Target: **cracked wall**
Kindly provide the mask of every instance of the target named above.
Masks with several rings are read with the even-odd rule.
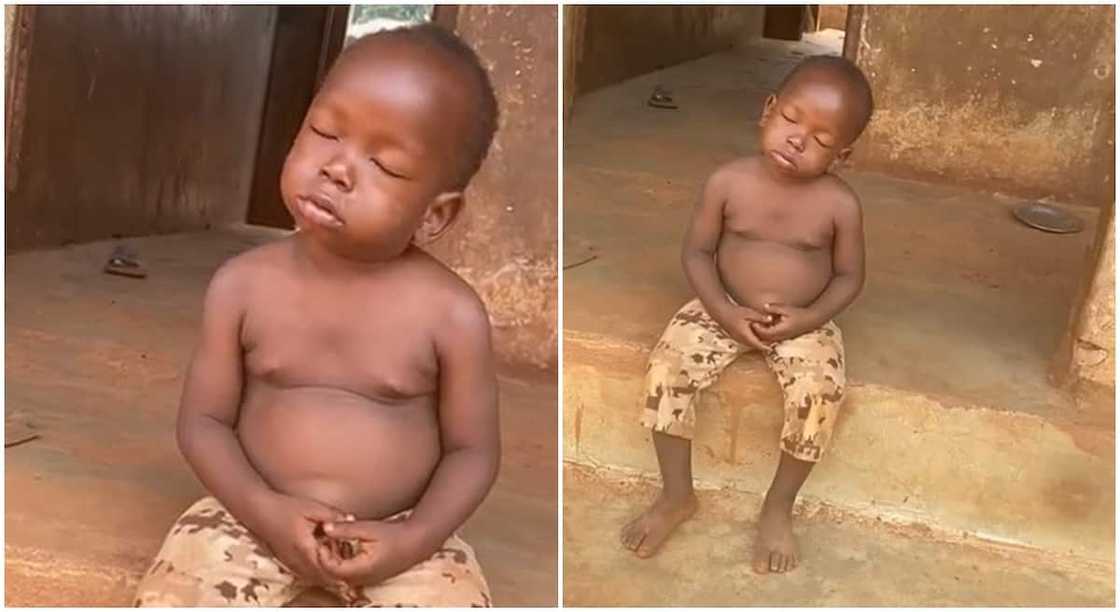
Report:
[[[491,76],[501,110],[499,129],[487,159],[468,190],[465,212],[446,236],[430,249],[474,286],[488,306],[494,333],[495,347],[502,361],[554,368],[557,358],[557,52],[556,7],[547,6],[495,6],[465,5],[459,8],[456,31],[475,49]]]
[[[872,123],[858,144],[852,161],[861,168],[926,179],[943,180],[1016,195],[1100,206],[1112,202],[1114,189],[1114,7],[1108,6],[867,6],[851,29],[860,37],[855,59],[872,82],[877,108]]]

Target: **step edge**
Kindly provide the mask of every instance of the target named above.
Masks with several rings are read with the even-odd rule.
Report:
[[[866,511],[870,506],[863,508],[829,502],[807,494],[796,501],[794,511],[797,516],[813,519],[821,516],[867,524],[871,523],[882,524],[904,537],[915,538],[917,534],[922,534],[921,539],[937,543],[954,544],[979,548],[1010,558],[1027,555],[1045,562],[1050,567],[1088,573],[1094,579],[1111,582],[1114,574],[1114,559],[1085,556],[1050,550],[996,535],[982,532],[971,533],[938,525],[928,513],[908,511],[889,505],[875,505],[876,513],[872,515]],[[638,470],[599,463],[590,457],[579,460],[564,457],[564,470],[572,468],[619,481],[643,483],[657,487],[657,478]],[[731,483],[717,483],[697,478],[696,489],[700,491],[721,491],[748,497],[760,507],[762,494],[735,486]]]

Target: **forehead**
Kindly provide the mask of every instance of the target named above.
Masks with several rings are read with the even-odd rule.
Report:
[[[435,134],[455,132],[468,110],[461,91],[463,86],[462,70],[437,51],[415,41],[385,39],[361,41],[343,55],[329,74],[316,99],[316,103],[347,107],[346,118],[352,121],[386,124],[389,119],[403,127],[414,129],[426,127],[423,131]]]
[[[845,84],[842,78],[824,71],[817,70],[807,71],[790,81],[777,96],[781,102],[797,106],[801,110],[812,114],[816,120],[831,127],[837,133],[846,133],[855,129],[856,113],[856,103],[852,89]]]

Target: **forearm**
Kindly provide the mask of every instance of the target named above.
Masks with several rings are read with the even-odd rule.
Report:
[[[854,274],[838,274],[833,277],[829,284],[821,294],[807,309],[811,314],[816,328],[822,326],[845,309],[858,295],[861,291],[863,286],[863,280],[861,276]]]
[[[682,252],[681,260],[687,280],[710,316],[722,325],[723,314],[730,303],[717,270],[713,253],[695,249],[686,248]]]
[[[467,447],[446,452],[437,466],[425,492],[415,507],[408,522],[415,536],[415,563],[428,558],[463,524],[482,502],[493,485],[498,472],[500,451],[496,443],[493,447]]]
[[[257,532],[256,526],[262,500],[274,492],[249,462],[233,429],[224,423],[205,415],[186,417],[179,425],[177,433],[179,448],[201,482],[215,498],[252,531]]]

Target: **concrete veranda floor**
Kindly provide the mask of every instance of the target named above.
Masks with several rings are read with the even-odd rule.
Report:
[[[203,493],[175,446],[173,431],[182,378],[196,335],[203,292],[214,269],[228,257],[277,236],[278,231],[242,226],[228,229],[130,240],[151,270],[146,280],[105,275],[100,271],[114,244],[107,241],[6,257],[6,416],[33,423],[41,438],[5,450],[6,605],[12,606],[128,606],[137,578],[145,571],[174,518]],[[503,466],[497,486],[463,531],[486,569],[496,605],[555,605],[557,594],[556,373],[506,372],[501,379]]]
[[[1033,606],[1114,606],[1112,577],[1088,576],[1074,568],[1061,567],[1018,551],[1004,551],[962,543],[935,542],[923,537],[920,529],[907,533],[881,525],[839,520],[825,512],[796,518],[795,529],[803,553],[801,566],[789,574],[758,576],[749,569],[749,547],[754,535],[756,513],[761,500],[711,491],[700,491],[701,509],[650,559],[639,559],[618,544],[619,528],[656,494],[649,482],[625,481],[566,464],[564,476],[564,605],[569,606],[794,606],[819,607],[880,606]]]
[[[1049,234],[1021,225],[1010,214],[1018,199],[863,172],[841,171],[863,202],[868,275],[864,293],[837,319],[845,334],[850,378],[988,406],[1048,416],[1071,408],[1071,400],[1049,384],[1046,373],[1067,324],[1076,288],[1087,267],[1098,211],[1074,205],[1068,208],[1087,223],[1084,232],[1070,235]],[[679,263],[680,240],[706,177],[721,163],[756,151],[757,118],[766,95],[801,57],[831,49],[808,42],[764,41],[753,47],[715,54],[577,97],[571,119],[565,124],[564,225],[565,266],[595,254],[596,259],[564,271],[564,333],[602,334],[652,345],[673,312],[692,296]],[[649,109],[645,102],[656,83],[674,91],[680,110]],[[1109,415],[1092,415],[1091,420],[1110,420]]]
[[[723,383],[756,381],[758,356],[743,357],[709,395],[708,442],[693,449],[697,480],[713,476],[738,486],[737,494],[707,494],[712,514],[690,523],[658,559],[640,562],[617,546],[618,529],[650,500],[653,489],[620,481],[625,474],[656,474],[647,434],[637,427],[637,402],[645,356],[672,315],[692,294],[679,264],[680,242],[704,181],[717,165],[756,151],[757,119],[766,95],[801,57],[830,50],[810,42],[761,44],[705,57],[580,96],[565,127],[564,248],[565,420],[580,405],[564,432],[578,430],[577,445],[565,448],[565,474],[565,601],[573,605],[1112,605],[1114,522],[1114,397],[1079,402],[1050,383],[1047,372],[1069,319],[1078,284],[1087,271],[1098,210],[1061,203],[1087,224],[1079,235],[1048,234],[1026,227],[1011,217],[1017,198],[932,184],[849,170],[839,172],[862,197],[869,275],[863,295],[837,319],[844,332],[850,385],[847,440],[868,441],[814,474],[807,487],[828,503],[876,514],[887,492],[895,509],[920,496],[927,533],[985,533],[996,541],[1004,531],[986,528],[1021,510],[1042,537],[1054,547],[1009,552],[874,530],[849,511],[835,524],[811,520],[801,523],[807,564],[802,573],[760,582],[745,567],[754,515],[744,509],[769,481],[773,442],[743,433],[742,422],[761,423],[743,400],[757,388],[729,390]],[[673,91],[679,110],[650,109],[645,103],[656,84]],[[1074,541],[1092,543],[1094,565],[1046,554],[1072,552]],[[1027,432],[1051,431],[1054,445],[1034,445]],[[605,468],[589,481],[572,476],[588,465]],[[1061,502],[1081,518],[1047,510]],[[1079,479],[1090,484],[1075,493],[1067,484]],[[851,480],[821,480],[838,472]],[[991,448],[1004,453],[987,464]]]

